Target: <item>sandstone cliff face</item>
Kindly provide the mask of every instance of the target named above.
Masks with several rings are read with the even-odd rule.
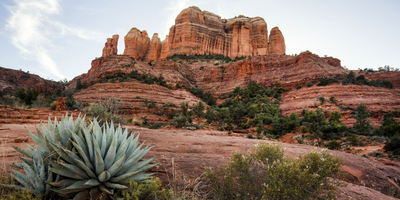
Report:
[[[106,57],[112,55],[116,55],[117,53],[117,47],[118,43],[119,35],[113,35],[113,37],[111,38],[107,38],[107,42],[105,43],[105,47],[103,49],[102,57]]]
[[[268,48],[269,46],[269,52],[272,54],[285,54],[286,49],[285,44],[284,38],[281,32],[278,27],[273,27],[275,28],[271,29],[269,43]]]
[[[266,21],[259,17],[251,18],[240,15],[241,16],[225,20],[219,16],[207,11],[202,11],[198,8],[193,6],[183,10],[176,18],[175,23],[170,29],[169,36],[169,55],[180,54],[202,54],[206,53],[211,54],[221,54],[233,58],[237,56],[246,56],[265,55],[269,54],[268,41],[268,33]],[[284,54],[285,48],[280,48],[279,54]],[[280,44],[283,42],[284,47],[284,40],[279,40]]]
[[[250,18],[242,15],[229,19],[221,19],[221,17],[213,13],[200,10],[198,7],[192,6],[181,11],[175,20],[175,25],[171,26],[169,33],[164,41],[161,43],[157,33],[154,34],[151,40],[145,30],[141,31],[136,28],[132,28],[124,38],[125,44],[125,49],[123,55],[127,55],[136,59],[140,58],[147,62],[151,60],[163,59],[174,54],[186,54],[190,55],[199,54],[221,54],[232,58],[244,56],[250,56],[274,54],[285,54],[285,44],[283,36],[280,30],[276,27],[271,30],[270,39],[268,39],[268,33],[267,24],[262,17],[258,17]],[[103,57],[117,54],[116,48],[118,37],[116,38],[108,38],[103,51]]]
[[[150,41],[149,48],[144,58],[145,61],[158,60],[156,59],[160,58],[161,50],[161,43],[160,38],[159,38],[157,33],[154,33],[151,40]]]
[[[146,31],[141,31],[136,28],[132,28],[127,34],[124,38],[125,46],[124,55],[127,55],[137,59],[139,58],[144,59],[145,55],[147,52],[149,48],[150,40]]]
[[[168,35],[166,35],[166,37],[162,42],[161,47],[162,45],[161,50],[160,58],[163,59],[164,59],[168,57],[169,50]]]

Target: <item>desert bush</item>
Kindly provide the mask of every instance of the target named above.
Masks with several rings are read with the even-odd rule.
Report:
[[[5,96],[0,97],[0,104],[9,106],[14,107],[18,107],[23,105],[22,101],[20,101],[17,97],[8,95],[3,95]]]
[[[400,136],[400,122],[397,122],[395,118],[395,116],[399,114],[397,111],[394,111],[387,113],[384,115],[384,119],[382,124],[380,127],[380,134],[387,137],[398,136]]]
[[[317,101],[318,99],[321,103],[322,106],[326,100],[324,97],[317,97]]]
[[[339,79],[338,81],[337,77],[323,78],[324,77],[320,78],[320,82],[316,85],[319,86],[325,86],[335,83],[339,83]]]
[[[151,129],[159,129],[162,125],[159,123],[155,123],[147,128]]]
[[[302,134],[303,133],[307,133],[308,131],[307,126],[302,126],[301,129]]]
[[[385,145],[383,148],[385,151],[390,151],[395,155],[400,155],[400,136],[395,136],[391,138],[390,139]]]
[[[311,152],[297,159],[293,159],[288,157],[284,157],[283,150],[280,146],[274,146],[264,143],[260,143],[254,149],[254,151],[246,155],[239,153],[234,153],[227,166],[221,167],[216,170],[206,170],[206,177],[209,178],[213,186],[211,190],[213,199],[307,199],[334,198],[334,193],[339,182],[335,179],[330,179],[330,177],[338,176],[341,170],[341,166],[342,160],[333,156],[326,152]]]
[[[329,149],[333,150],[335,149],[337,149],[335,150],[340,149],[341,145],[341,143],[336,141],[334,138],[332,141],[328,142],[325,146]]]
[[[311,82],[307,82],[306,85],[308,87],[312,87],[313,85],[313,83]]]
[[[58,101],[54,101],[50,103],[50,106],[51,110],[56,110],[57,102]]]
[[[44,96],[43,95],[39,95],[41,96],[38,96],[36,100],[32,102],[32,108],[40,108],[47,107],[49,106]]]
[[[121,113],[120,109],[122,105],[122,104],[118,98],[109,98],[103,101],[99,100],[98,101],[97,103],[92,103],[87,107],[83,109],[84,113],[91,116],[96,117],[100,124],[104,124],[104,123],[112,121],[116,123],[121,123],[122,121]]]
[[[130,181],[127,189],[122,191],[115,196],[117,196],[123,198],[121,199],[130,200],[136,199],[137,200],[146,199],[150,200],[152,199],[159,200],[163,200],[172,199],[173,196],[172,191],[168,190],[164,187],[162,186],[162,182],[156,177],[157,178],[152,178],[150,182],[145,184],[136,182],[137,181]]]

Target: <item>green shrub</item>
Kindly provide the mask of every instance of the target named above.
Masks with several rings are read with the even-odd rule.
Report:
[[[225,128],[221,126],[216,129],[219,131],[224,131],[225,129]]]
[[[166,188],[162,186],[162,182],[156,177],[151,179],[151,182],[145,184],[136,182],[134,181],[130,181],[127,189],[122,191],[115,196],[117,196],[123,198],[121,199],[129,200],[138,199],[136,200],[147,199],[151,199],[164,200],[171,199],[173,195]]]
[[[161,128],[162,125],[159,123],[154,123],[153,125],[149,126],[149,129],[157,129]]]
[[[56,110],[57,102],[58,101],[52,101],[54,102],[50,103],[50,106],[51,110]]]
[[[301,138],[297,138],[297,142],[300,144],[303,144],[304,142],[305,141]]]
[[[385,145],[383,148],[385,151],[392,151],[394,155],[400,155],[400,136],[395,136],[391,138],[390,139]]]
[[[256,146],[253,152],[246,155],[235,152],[227,166],[221,167],[216,170],[206,170],[206,177],[210,179],[212,186],[212,198],[217,199],[307,199],[334,198],[334,194],[337,185],[340,185],[338,180],[329,178],[338,176],[341,171],[341,166],[342,160],[333,156],[326,152],[311,152],[297,159],[292,159],[283,155],[283,149],[279,146],[273,146],[265,143],[261,143]]]
[[[83,109],[84,113],[91,116],[96,117],[100,124],[103,124],[107,122],[113,121],[116,123],[121,123],[122,121],[121,113],[120,112],[121,104],[118,98],[109,98],[103,101],[99,100],[98,101],[97,103],[92,103],[87,107]]]
[[[324,97],[317,97],[317,101],[318,99],[321,103],[322,106],[326,100]]]
[[[302,86],[298,85],[297,85],[296,89],[298,89],[298,90],[302,88]]]
[[[204,68],[204,66],[202,66],[198,69],[201,70],[205,69]]]
[[[301,129],[302,134],[303,133],[307,133],[308,131],[307,126],[302,126]]]
[[[312,87],[313,85],[313,83],[311,82],[307,82],[306,85],[308,87]]]
[[[325,145],[327,148],[332,150],[336,149],[340,149],[341,147],[341,143],[336,141],[337,140],[333,140],[331,141]]]

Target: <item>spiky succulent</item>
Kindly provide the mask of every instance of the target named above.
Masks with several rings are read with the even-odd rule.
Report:
[[[134,134],[128,135],[128,129],[122,130],[121,126],[115,129],[112,123],[109,127],[107,123],[102,129],[96,119],[91,124],[90,128],[81,127],[82,135],[77,134],[70,130],[67,130],[71,136],[72,150],[68,149],[64,146],[50,141],[50,145],[60,159],[50,162],[52,167],[49,169],[54,173],[66,178],[58,182],[47,182],[48,184],[61,188],[52,190],[62,195],[68,197],[75,196],[74,199],[85,199],[88,197],[95,199],[102,192],[112,195],[115,189],[127,189],[126,184],[133,180],[137,182],[148,182],[151,174],[145,174],[146,170],[157,164],[149,164],[153,159],[144,160],[139,162],[150,149],[150,147],[141,148],[144,143],[139,145],[138,136],[135,137]]]
[[[154,159],[140,161],[146,153],[150,150],[149,146],[142,148],[145,143],[139,144],[138,137],[133,133],[129,135],[127,129],[123,130],[120,125],[115,129],[112,121],[110,127],[106,122],[104,126],[100,126],[96,119],[90,122],[89,126],[85,126],[84,119],[79,116],[74,124],[72,116],[68,119],[66,114],[59,123],[55,120],[54,124],[49,120],[49,127],[48,129],[41,123],[43,133],[38,130],[37,136],[28,131],[32,139],[39,148],[26,144],[31,150],[15,147],[15,149],[27,157],[21,157],[22,163],[15,163],[14,166],[25,170],[26,176],[21,173],[16,173],[17,180],[26,187],[36,188],[43,187],[39,183],[47,183],[45,189],[54,188],[51,190],[65,197],[74,197],[74,199],[97,199],[104,194],[112,195],[115,189],[127,189],[126,185],[129,181],[133,180],[137,182],[146,182],[150,180],[151,175],[144,172],[157,164],[148,164]],[[34,167],[37,176],[42,177],[41,175],[43,170],[52,177],[33,182],[24,177],[31,176]],[[39,161],[42,163],[49,163],[51,167],[44,164],[39,167],[35,167]],[[54,181],[51,173],[58,177]],[[23,187],[13,187],[19,189]]]
[[[11,168],[13,174],[9,174],[24,186],[10,185],[4,185],[16,189],[27,190],[35,194],[44,194],[51,189],[51,185],[46,185],[45,181],[54,182],[53,173],[49,172],[48,168],[49,164],[49,160],[58,158],[54,155],[54,151],[49,145],[49,141],[62,144],[68,146],[72,149],[72,144],[68,142],[70,137],[66,130],[73,130],[78,133],[82,131],[80,129],[84,123],[84,118],[79,115],[74,123],[72,114],[68,119],[68,113],[63,117],[59,123],[56,117],[53,125],[49,117],[48,124],[49,128],[48,130],[41,121],[41,126],[43,133],[37,128],[38,136],[34,135],[28,130],[29,135],[39,148],[26,144],[30,150],[21,148],[13,145],[13,148],[25,156],[21,156],[22,163],[14,163],[10,166],[24,170],[25,174]],[[58,182],[58,175],[54,177]]]
[[[25,172],[25,174],[13,169],[10,170],[14,173],[9,173],[13,178],[24,186],[12,185],[3,185],[13,188],[21,190],[27,190],[32,193],[38,195],[42,195],[51,190],[52,186],[45,183],[45,181],[52,181],[58,181],[59,176],[52,175],[54,174],[48,171],[49,163],[39,158],[38,160],[34,159],[29,161],[33,162],[29,164],[23,159],[21,165],[17,168],[22,168]],[[56,179],[54,180],[54,176]]]

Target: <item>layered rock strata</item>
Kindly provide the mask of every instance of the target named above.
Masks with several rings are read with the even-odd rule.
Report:
[[[103,49],[102,53],[102,57],[108,57],[106,56],[116,55],[117,53],[117,47],[118,43],[119,35],[113,35],[112,38],[107,38],[107,42],[105,43],[105,47]]]
[[[221,19],[221,17],[208,11],[201,11],[199,8],[192,6],[181,11],[175,20],[175,24],[170,28],[169,37],[169,55],[180,54],[201,54],[205,53],[210,54],[221,54],[233,58],[237,56],[244,56],[267,55],[270,49],[278,49],[275,54],[285,54],[285,46],[283,36],[276,26],[273,30],[273,41],[268,42],[268,34],[267,25],[263,18],[259,17],[251,18],[241,15],[231,19]]]
[[[232,58],[244,56],[250,56],[274,54],[285,54],[285,42],[282,34],[278,27],[274,27],[271,31],[269,40],[267,25],[263,18],[259,17],[252,18],[241,15],[237,17],[229,19],[221,19],[221,17],[213,13],[200,10],[198,7],[192,6],[181,11],[175,20],[175,25],[171,26],[169,33],[164,41],[161,43],[157,33],[154,34],[151,41],[146,31],[141,31],[136,28],[132,28],[124,38],[125,44],[124,54],[137,59],[141,58],[145,61],[155,60],[160,58],[162,59],[175,54],[185,54],[189,55],[200,54],[221,54]]]

